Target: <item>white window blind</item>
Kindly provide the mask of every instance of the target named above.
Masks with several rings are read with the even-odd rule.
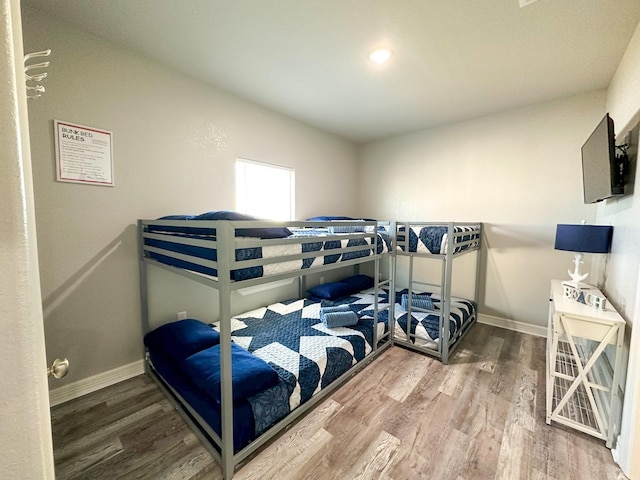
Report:
[[[295,174],[293,169],[239,158],[236,161],[236,210],[243,213],[266,219],[280,220],[285,221],[294,220],[295,216],[294,202],[295,188]]]

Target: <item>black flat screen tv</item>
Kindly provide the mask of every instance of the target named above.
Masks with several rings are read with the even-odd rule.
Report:
[[[624,195],[624,164],[626,159],[622,156],[616,156],[615,132],[613,121],[607,113],[589,137],[582,147],[582,163],[584,203],[595,203],[611,197]]]

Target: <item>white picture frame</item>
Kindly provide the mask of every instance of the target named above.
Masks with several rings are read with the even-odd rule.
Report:
[[[56,179],[60,182],[64,182],[105,186],[114,186],[113,153],[113,133],[109,131],[54,119],[56,167]]]

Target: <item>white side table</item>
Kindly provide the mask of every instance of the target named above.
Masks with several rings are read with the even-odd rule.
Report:
[[[547,343],[546,423],[557,422],[604,440],[608,448],[612,447],[614,436],[618,433],[621,409],[620,389],[621,385],[621,356],[626,323],[616,310],[607,303],[605,309],[597,309],[564,296],[564,288],[559,280],[551,280],[551,289]],[[594,286],[588,293],[603,296]]]

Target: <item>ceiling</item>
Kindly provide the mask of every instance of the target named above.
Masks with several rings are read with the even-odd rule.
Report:
[[[640,20],[640,0],[539,0],[521,8],[518,0],[102,0],[22,0],[23,5],[55,15],[90,33],[120,45],[194,77],[296,119],[358,143],[476,117],[544,101],[606,88]],[[391,60],[383,66],[372,64],[367,57],[369,51],[382,45],[392,50]]]

